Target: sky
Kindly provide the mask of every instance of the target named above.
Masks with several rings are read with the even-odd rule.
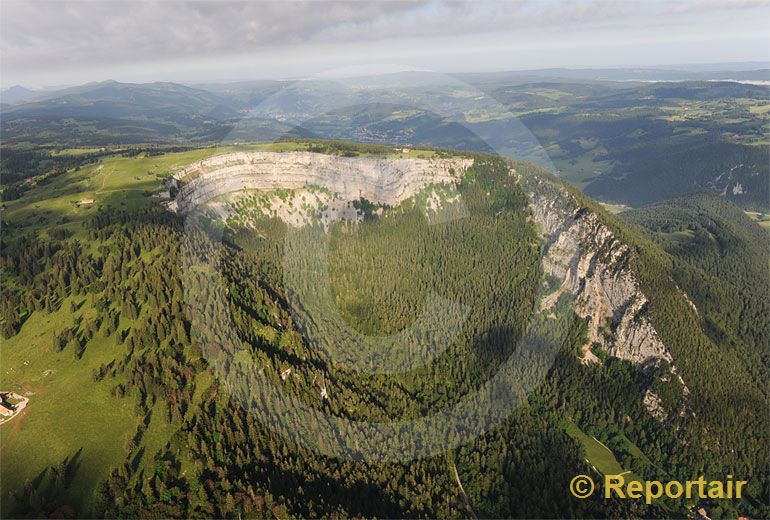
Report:
[[[384,1],[380,2],[284,1],[70,1],[0,0],[0,83],[4,87],[19,84],[34,88],[108,80],[136,82],[157,81],[208,82],[260,79],[280,79],[399,70],[430,70],[444,72],[520,70],[556,67],[575,68],[759,61],[770,62],[770,0],[609,1],[605,0],[439,1]]]

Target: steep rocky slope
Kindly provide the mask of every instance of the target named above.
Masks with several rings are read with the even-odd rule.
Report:
[[[472,163],[471,159],[399,159],[336,156],[304,152],[253,152],[219,155],[195,163],[177,172],[172,181],[178,193],[169,208],[185,214],[197,205],[212,201],[220,216],[226,217],[244,209],[244,201],[252,200],[262,214],[275,216],[292,225],[304,225],[319,208],[325,208],[320,220],[324,224],[337,219],[356,220],[356,213],[350,202],[363,198],[378,204],[396,205],[432,184],[454,185]],[[689,393],[677,371],[675,361],[648,317],[647,310],[649,301],[629,263],[630,248],[614,235],[597,214],[585,208],[557,181],[544,175],[529,173],[522,177],[512,170],[529,197],[532,216],[540,229],[545,243],[542,264],[548,286],[539,308],[547,312],[565,292],[571,296],[575,313],[587,322],[588,341],[583,347],[583,363],[598,362],[598,350],[648,369],[666,366],[671,370],[665,377],[677,377],[683,385],[684,393]],[[668,414],[655,394],[648,389],[643,401],[654,416],[664,420]],[[278,196],[275,190],[292,190],[288,195]],[[231,194],[224,205],[220,200],[224,194]],[[266,192],[257,199],[252,190]]]
[[[618,240],[594,213],[581,209],[574,198],[556,185],[544,186],[549,181],[542,179],[531,179],[530,184],[531,209],[534,219],[541,227],[547,242],[543,263],[545,273],[559,280],[560,285],[540,303],[543,309],[553,305],[558,295],[566,290],[576,297],[576,313],[587,320],[589,341],[598,343],[613,356],[642,364],[662,359],[671,362],[672,357],[643,312],[648,300],[639,288],[639,283],[628,265],[629,247]],[[614,334],[608,334],[608,326],[613,329]]]
[[[302,189],[309,185],[321,186],[335,193],[339,199],[349,201],[363,198],[377,204],[395,205],[413,195],[428,184],[456,182],[466,168],[472,164],[472,160],[463,158],[443,158],[425,159],[403,158],[346,157],[307,152],[240,152],[229,154],[218,155],[195,163],[179,171],[173,176],[180,190],[169,208],[184,213],[198,204],[223,194],[243,190]]]
[[[550,291],[540,302],[541,309],[547,309],[554,305],[562,293],[572,294],[574,312],[587,322],[588,342],[583,348],[583,363],[599,362],[592,349],[599,347],[611,356],[630,361],[645,368],[658,368],[663,361],[683,385],[685,396],[688,391],[677,371],[674,359],[652,324],[647,312],[649,300],[640,288],[640,283],[629,262],[631,251],[601,220],[597,214],[581,206],[574,196],[556,182],[543,176],[529,175],[520,179],[530,199],[530,206],[534,220],[540,227],[545,243],[542,265]],[[643,400],[651,413],[662,420],[668,416],[658,397],[648,389]]]

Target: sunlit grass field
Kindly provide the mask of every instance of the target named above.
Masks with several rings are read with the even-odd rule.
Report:
[[[0,454],[3,473],[0,483],[2,510],[6,514],[11,504],[11,490],[18,490],[25,481],[33,479],[49,466],[54,466],[78,454],[78,466],[68,493],[72,503],[86,509],[91,503],[93,491],[99,481],[106,477],[110,467],[121,463],[126,454],[126,442],[135,429],[138,419],[132,400],[123,400],[112,397],[110,392],[116,381],[94,383],[91,375],[93,370],[124,352],[124,347],[117,345],[114,337],[104,337],[98,334],[89,342],[82,358],[78,359],[72,349],[59,351],[52,346],[52,337],[78,316],[91,317],[95,312],[87,305],[82,305],[82,311],[71,312],[69,299],[64,301],[60,309],[50,314],[43,311],[34,312],[18,334],[3,343],[0,353],[0,388],[27,395],[30,400],[25,410],[0,427]]]
[[[0,390],[11,390],[29,396],[29,403],[23,412],[0,427],[0,454],[3,470],[0,492],[3,513],[7,514],[13,503],[11,491],[20,489],[26,481],[34,479],[49,466],[56,466],[66,459],[77,457],[73,481],[67,491],[69,500],[81,514],[86,514],[92,504],[97,483],[107,477],[110,469],[125,461],[128,441],[135,433],[140,417],[132,399],[119,399],[111,396],[111,389],[121,381],[112,380],[94,382],[92,374],[95,369],[125,354],[125,346],[117,343],[115,335],[106,338],[98,332],[87,344],[82,359],[70,348],[59,351],[53,345],[53,337],[78,319],[91,319],[97,312],[82,298],[63,300],[58,310],[50,314],[42,310],[34,312],[14,337],[2,341],[0,352]],[[3,218],[7,224],[6,233],[31,239],[59,227],[69,229],[75,239],[85,240],[83,221],[101,206],[134,209],[159,201],[149,195],[162,189],[161,177],[177,167],[214,153],[214,148],[149,157],[108,157],[96,164],[73,170],[34,187],[18,200],[6,202]],[[153,420],[146,437],[148,455],[160,447],[155,439],[167,438],[167,432],[161,432],[160,413],[153,413]],[[130,325],[122,319],[119,331]],[[71,302],[79,308],[73,312]],[[94,203],[82,204],[91,198]]]
[[[579,443],[583,447],[587,461],[599,472],[605,475],[617,475],[625,472],[612,452],[593,437],[586,435],[574,422],[567,422],[564,426],[565,432]]]
[[[82,516],[93,504],[97,484],[108,476],[110,470],[125,461],[130,441],[147,411],[135,409],[134,399],[118,399],[110,393],[121,380],[111,379],[95,382],[91,374],[99,367],[126,354],[126,346],[119,343],[115,334],[105,337],[99,332],[88,343],[80,359],[70,347],[60,351],[53,345],[53,337],[79,320],[91,320],[97,312],[82,298],[64,299],[56,312],[35,311],[23,325],[18,334],[3,342],[0,351],[0,390],[12,390],[29,397],[27,408],[0,427],[0,461],[3,469],[0,490],[3,517],[13,506],[12,492],[20,490],[25,482],[35,480],[46,468],[76,458],[74,477],[67,491],[67,499]],[[125,157],[119,151],[98,161],[47,179],[35,185],[19,199],[5,202],[3,209],[4,232],[10,238],[36,239],[62,227],[72,233],[70,240],[79,240],[92,250],[102,244],[88,241],[83,222],[103,208],[135,210],[162,202],[155,195],[164,190],[163,180],[177,169],[212,155],[237,151],[304,151],[311,148],[309,142],[279,142],[275,143],[228,145],[160,155]],[[141,441],[145,455],[139,463],[140,468],[149,469],[155,455],[173,434],[173,428],[166,419],[164,406],[156,405],[150,412],[150,421]],[[431,157],[437,152],[421,149],[397,149],[385,155],[392,157]],[[212,383],[203,372],[196,381],[195,401],[200,401],[202,392]],[[58,152],[64,154],[85,154],[95,150],[71,149]],[[125,330],[131,323],[122,318],[119,330]]]

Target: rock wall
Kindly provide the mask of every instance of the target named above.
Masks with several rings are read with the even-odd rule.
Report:
[[[588,323],[588,342],[584,347],[583,363],[599,362],[589,348],[596,343],[610,355],[646,367],[658,366],[664,361],[669,364],[672,374],[676,374],[674,360],[647,316],[648,299],[643,293],[629,263],[631,252],[593,212],[581,207],[577,200],[559,183],[545,176],[536,174],[518,178],[529,198],[533,219],[540,228],[545,242],[542,264],[550,286],[539,304],[544,311],[555,305],[561,294],[570,293],[574,311]],[[424,159],[343,157],[306,152],[242,152],[215,156],[195,163],[177,172],[169,184],[179,191],[169,208],[184,213],[221,195],[249,190],[267,191],[281,189],[302,190],[310,185],[320,186],[331,192],[326,204],[336,201],[345,204],[363,197],[377,204],[397,205],[430,184],[439,183],[455,184],[471,164],[473,160],[456,158]],[[644,402],[650,412],[661,420],[667,416],[657,396],[647,389]],[[306,215],[292,206],[285,211],[289,217],[298,217],[298,222],[285,218],[294,225],[301,225]],[[280,208],[274,200],[269,209],[275,214]]]
[[[176,197],[169,205],[170,209],[183,213],[222,194],[243,190],[301,189],[309,185],[314,185],[329,189],[341,200],[356,200],[362,197],[374,203],[395,205],[410,197],[427,185],[434,183],[455,183],[472,163],[472,159],[456,158],[437,158],[427,159],[403,158],[345,157],[307,152],[238,152],[214,156],[195,163],[177,172],[173,177],[180,187]]]
[[[546,309],[554,305],[562,293],[572,294],[575,312],[587,321],[589,346],[596,342],[612,356],[645,366],[658,365],[661,360],[667,361],[675,372],[671,354],[659,337],[647,315],[648,299],[641,290],[637,279],[629,264],[631,251],[628,246],[617,239],[609,228],[602,223],[596,214],[580,207],[577,200],[566,190],[546,177],[534,176],[523,181],[522,185],[529,196],[533,218],[540,227],[546,243],[543,260],[544,271],[556,288],[541,300],[541,308]]]

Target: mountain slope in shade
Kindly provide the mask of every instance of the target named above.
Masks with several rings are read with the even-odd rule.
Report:
[[[4,119],[40,117],[119,118],[201,117],[208,117],[220,119],[236,116],[235,111],[229,108],[220,97],[207,91],[196,89],[173,83],[130,84],[107,81],[57,91],[44,99],[6,109],[3,114]]]
[[[767,380],[770,363],[767,346],[770,342],[770,322],[763,318],[770,314],[770,305],[767,296],[770,292],[770,254],[767,247],[768,233],[737,207],[712,192],[702,192],[693,195],[676,198],[622,213],[621,218],[650,230],[653,238],[674,258],[674,277],[698,309],[706,331],[715,343],[725,350],[734,352],[744,360],[746,365],[758,380]]]
[[[764,146],[752,146],[720,142],[713,142],[649,159],[646,164],[638,164],[622,176],[605,175],[589,183],[584,192],[591,196],[635,206],[639,206],[665,198],[686,194],[704,188],[709,188],[729,200],[747,209],[767,210],[770,199],[770,187],[768,183],[770,176],[770,149]]]
[[[0,103],[7,104],[15,104],[21,102],[27,101],[40,95],[40,92],[34,91],[18,85],[0,91]]]

